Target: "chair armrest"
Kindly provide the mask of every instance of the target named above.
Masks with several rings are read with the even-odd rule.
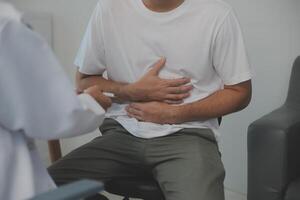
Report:
[[[87,180],[83,180],[74,183],[63,186],[43,194],[39,195],[38,196],[31,199],[32,200],[77,200],[85,198],[101,192],[104,188],[103,184],[100,182],[93,181]]]
[[[252,123],[248,129],[248,200],[282,200],[288,183],[298,176],[300,175],[300,110],[292,106],[286,104],[280,108]]]

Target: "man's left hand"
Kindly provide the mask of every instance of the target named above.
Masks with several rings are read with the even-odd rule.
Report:
[[[135,118],[140,121],[149,122],[160,124],[175,124],[175,120],[174,120],[176,113],[175,115],[176,106],[170,105],[166,103],[158,102],[148,102],[144,103],[133,103],[126,107],[126,110],[129,117]]]

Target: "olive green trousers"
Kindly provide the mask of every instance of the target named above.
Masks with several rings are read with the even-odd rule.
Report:
[[[80,179],[86,178],[104,181],[115,179],[128,178],[147,178],[152,177],[158,182],[166,200],[224,200],[224,189],[223,185],[225,174],[218,147],[216,140],[212,131],[208,129],[184,129],[171,135],[163,137],[150,139],[143,139],[133,136],[129,133],[117,122],[111,119],[106,119],[100,129],[103,135],[75,150],[54,164],[48,169],[55,182],[59,185],[71,182]]]

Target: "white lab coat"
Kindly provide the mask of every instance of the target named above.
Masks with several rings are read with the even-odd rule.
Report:
[[[75,136],[95,130],[103,121],[105,111],[96,102],[92,97],[86,94],[77,96],[74,91],[72,85],[67,79],[64,72],[60,66],[52,52],[44,40],[35,33],[19,22],[6,18],[0,16],[0,200],[14,200],[27,199],[55,187],[53,182],[42,163],[35,146],[33,139],[37,138],[46,140],[67,137]]]

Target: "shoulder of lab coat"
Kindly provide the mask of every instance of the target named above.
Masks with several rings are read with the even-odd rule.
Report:
[[[100,108],[96,106],[96,102],[86,95],[77,96],[73,90],[73,86],[66,76],[64,71],[52,51],[44,40],[36,33],[30,30],[22,24],[15,21],[5,22],[0,30],[0,91],[1,98],[0,105],[0,123],[3,127],[12,132],[21,131],[25,133],[27,137],[43,139],[53,139],[76,136],[95,130],[102,123],[104,116],[104,111]]]

